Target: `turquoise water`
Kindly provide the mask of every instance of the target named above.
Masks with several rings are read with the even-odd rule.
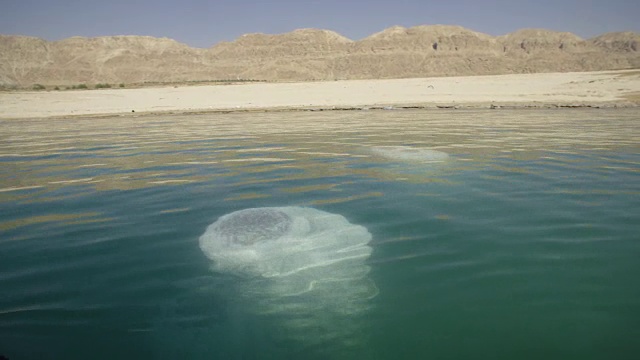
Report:
[[[637,359],[640,346],[640,115],[633,110],[377,111],[206,114],[186,116],[0,121],[0,354],[10,359],[109,359],[113,358],[260,359],[541,359]],[[344,290],[331,291],[333,297],[304,298],[295,319],[287,307],[268,313],[264,306],[281,300],[278,293],[257,285],[248,296],[247,285],[260,280],[212,270],[212,263],[199,248],[199,238],[218,217],[241,209],[277,206],[309,207],[344,217],[351,224],[362,226],[371,234],[368,279],[377,290],[361,298],[355,311],[340,311],[337,300],[345,298]],[[390,145],[448,153],[448,158],[429,161],[380,153]]]

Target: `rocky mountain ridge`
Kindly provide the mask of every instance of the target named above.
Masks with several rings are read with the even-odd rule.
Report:
[[[353,41],[333,31],[313,29],[302,29],[279,35],[246,34],[231,42],[222,42],[207,49],[193,48],[171,39],[142,36],[114,36],[90,38],[76,37],[50,42],[34,37],[0,35],[0,86],[61,85],[84,83],[129,83],[251,79],[273,81],[293,81],[475,75],[544,72],[587,71],[640,68],[640,34],[631,32],[610,33],[586,40],[573,34],[540,29],[525,29],[497,37],[477,32],[459,26],[425,25],[408,28],[394,26],[358,41]]]

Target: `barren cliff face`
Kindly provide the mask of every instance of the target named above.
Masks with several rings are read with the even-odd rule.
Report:
[[[48,42],[37,38],[17,36],[0,36],[0,85],[29,86],[36,83],[48,85],[65,85],[83,83],[129,83],[195,81],[240,79],[265,80],[321,80],[469,75],[567,71],[589,71],[640,67],[640,56],[638,49],[640,34],[630,32],[605,34],[590,40],[584,40],[573,34],[526,28],[497,38],[456,26],[435,25],[406,28],[395,26],[358,41],[353,41],[329,30],[303,29],[280,35],[247,34],[232,42],[224,42],[207,49],[193,48],[170,39],[138,36],[116,36],[93,38],[76,37],[54,42]]]

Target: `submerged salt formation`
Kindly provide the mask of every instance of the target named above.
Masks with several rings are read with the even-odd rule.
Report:
[[[365,262],[373,250],[368,244],[372,237],[365,227],[349,223],[343,216],[303,207],[249,208],[225,215],[209,226],[200,239],[200,246],[205,255],[213,261],[212,269],[217,272],[239,276],[235,287],[248,312],[272,316],[281,329],[286,329],[286,336],[315,342],[351,336],[359,331],[356,319],[369,308],[369,300],[378,294],[375,285],[368,277],[369,267]]]
[[[420,162],[424,163],[431,162],[443,162],[449,159],[449,155],[444,152],[423,148],[404,146],[376,146],[371,148],[371,152],[376,155],[381,156],[387,159],[410,162]]]

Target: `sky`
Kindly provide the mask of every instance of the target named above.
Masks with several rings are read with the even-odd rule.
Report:
[[[614,31],[640,31],[640,0],[510,0],[327,0],[184,0],[180,1],[154,0],[0,0],[0,34],[34,36],[53,41],[75,36],[142,35],[171,38],[194,47],[209,47],[221,41],[231,41],[243,34],[256,32],[272,34],[284,33],[301,28],[316,28],[333,30],[355,41],[394,25],[408,26],[439,24],[457,25],[492,35],[502,35],[523,28],[544,28],[557,31],[568,31],[587,38]]]

